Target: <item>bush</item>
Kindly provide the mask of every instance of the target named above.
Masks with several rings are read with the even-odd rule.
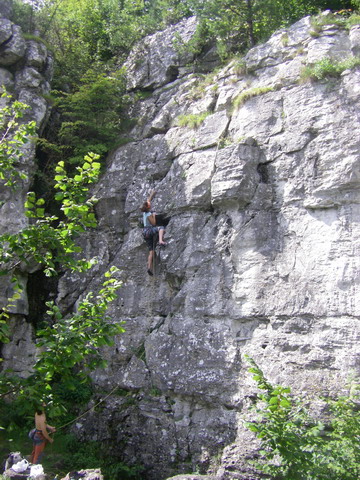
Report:
[[[101,155],[105,154],[112,147],[119,137],[121,129],[121,119],[124,115],[123,111],[124,103],[123,96],[125,92],[125,78],[122,73],[112,74],[98,73],[91,69],[85,76],[82,84],[76,92],[70,94],[62,92],[55,92],[57,96],[56,104],[61,113],[62,122],[58,133],[59,143],[69,149],[71,162],[77,164],[89,150]]]
[[[201,112],[203,113],[196,114],[180,115],[177,119],[177,125],[180,127],[188,127],[192,129],[197,129],[204,121],[210,114],[209,112]]]
[[[335,77],[339,77],[343,71],[354,68],[360,64],[360,57],[349,57],[342,61],[335,61],[328,57],[326,57],[316,62],[313,66],[308,66],[303,69],[300,75],[300,81],[317,80],[322,80],[328,78]]]
[[[259,87],[246,90],[235,97],[233,104],[234,108],[236,109],[238,108],[249,99],[275,90],[275,86],[266,86],[264,87]]]
[[[84,442],[80,443],[71,435],[64,437],[64,453],[67,452],[63,462],[62,469],[66,471],[94,468],[100,468],[104,478],[111,480],[140,480],[142,468],[139,466],[129,466],[125,464],[121,460],[116,458],[108,453],[106,445],[96,442]]]
[[[360,477],[360,448],[359,444],[360,430],[359,391],[360,385],[354,384],[350,390],[349,394],[335,399],[323,399],[328,406],[328,418],[323,422],[313,418],[312,414],[307,409],[303,400],[292,395],[290,388],[281,386],[274,386],[270,384],[259,367],[251,358],[247,357],[251,366],[249,370],[261,391],[255,406],[257,417],[253,421],[248,423],[247,427],[256,434],[261,441],[261,460],[256,464],[260,470],[275,477],[279,480],[354,480]]]

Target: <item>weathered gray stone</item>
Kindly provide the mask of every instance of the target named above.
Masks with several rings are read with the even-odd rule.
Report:
[[[13,89],[14,81],[12,73],[7,70],[3,68],[0,68],[0,85],[5,86],[5,87],[8,91]]]
[[[11,342],[3,345],[2,348],[2,356],[3,360],[1,368],[6,369],[10,368],[13,372],[21,377],[26,378],[33,372],[30,366],[34,363],[36,352],[36,348],[33,342],[33,328],[22,316],[15,316],[11,319],[10,328],[11,332],[10,335]]]
[[[13,33],[13,32],[12,28],[13,24],[11,21],[6,18],[1,18],[0,21],[0,46],[2,47],[5,42],[9,41]]]
[[[360,25],[354,25],[350,30],[349,34],[349,38],[351,45],[351,51],[354,56],[359,56],[360,54]]]
[[[187,475],[177,475],[168,479],[169,480],[217,480],[215,476],[209,475],[202,475],[191,474]]]
[[[18,199],[14,198],[11,194],[8,189],[4,188],[0,190],[1,199],[0,214],[1,212],[0,221],[0,229],[1,233],[16,233],[20,230],[28,225],[28,220],[24,214],[24,206],[25,196],[19,196]],[[2,193],[1,190],[5,190]]]
[[[91,411],[73,427],[79,437],[109,444],[109,451],[135,464],[145,465],[146,478],[159,480],[178,473],[200,472],[193,477],[237,480],[261,478],[250,463],[259,444],[243,425],[252,415],[250,405],[257,388],[246,369],[245,353],[254,358],[271,382],[292,386],[292,391],[315,396],[320,392],[340,392],[350,371],[359,372],[359,338],[360,164],[358,111],[360,106],[360,71],[356,67],[329,81],[299,83],[302,68],[324,57],[345,58],[357,51],[355,28],[349,33],[334,26],[324,28],[319,37],[312,37],[309,17],[287,30],[276,32],[270,40],[247,52],[244,69],[233,61],[214,76],[215,88],[182,69],[183,78],[173,81],[172,67],[180,68],[181,60],[170,55],[161,66],[162,48],[174,33],[175,27],[146,40],[144,64],[129,58],[129,88],[155,88],[153,95],[139,102],[132,110],[141,120],[131,133],[133,140],[114,151],[108,159],[105,173],[92,193],[100,199],[97,205],[98,229],[80,240],[88,257],[99,256],[99,264],[86,275],[65,274],[59,281],[58,304],[66,310],[76,309],[78,298],[100,287],[102,273],[112,265],[119,267],[124,285],[108,312],[111,322],[125,322],[126,332],[116,338],[114,347],[105,347],[102,352],[109,366],[93,373],[94,387],[109,393],[100,412]],[[168,245],[156,253],[153,278],[146,274],[147,251],[139,226],[140,206],[152,189],[157,189],[153,209],[170,217],[165,236]],[[197,129],[179,125],[178,117],[205,113],[209,114]],[[44,118],[40,104],[38,122]],[[314,411],[322,413],[314,400]]]
[[[21,29],[19,26],[15,25],[10,22],[11,33],[9,37],[0,45],[0,65],[5,66],[13,65],[14,64],[24,57],[26,46],[24,38],[23,38]],[[9,27],[7,23],[5,24],[6,32]],[[8,22],[3,19],[2,18],[2,22]]]
[[[350,55],[349,46],[350,48],[350,40],[348,34],[342,31],[330,31],[324,30],[319,38],[314,39],[309,42],[308,47],[307,61],[311,64],[326,57],[336,60],[342,60]]]
[[[171,218],[167,231],[168,245],[156,260],[157,279],[142,278],[141,271],[145,272],[146,250],[141,250],[141,232],[130,231],[114,260],[123,270],[126,281],[113,317],[127,319],[129,331],[117,344],[117,358],[108,353],[109,370],[119,384],[131,391],[148,390],[151,385],[174,402],[170,407],[180,442],[189,431],[213,455],[216,439],[204,417],[194,425],[195,402],[205,401],[204,409],[214,419],[218,419],[229,428],[225,444],[232,435],[232,414],[224,415],[224,404],[240,418],[245,418],[247,410],[246,398],[254,389],[240,359],[244,353],[254,356],[272,381],[291,385],[295,391],[307,391],[312,395],[318,387],[333,390],[344,372],[355,367],[357,360],[348,338],[358,332],[357,317],[359,307],[353,292],[357,291],[357,264],[353,253],[357,251],[358,197],[358,127],[355,110],[359,101],[358,72],[353,69],[331,84],[297,84],[304,62],[315,62],[316,41],[323,55],[348,56],[351,46],[343,31],[326,30],[318,40],[309,36],[309,19],[304,19],[287,32],[279,32],[266,44],[250,51],[246,58],[248,67],[258,75],[233,75],[230,69],[216,75],[219,81],[215,105],[190,95],[194,79],[189,77],[189,88],[183,83],[168,102],[157,110],[154,102],[145,121],[165,134],[158,136],[164,146],[162,159],[173,159],[172,163],[148,161],[155,156],[149,139],[124,147],[112,159],[102,183],[110,182],[125,195],[126,211],[132,228],[136,227],[140,202],[154,186],[157,190],[155,210],[167,212]],[[239,422],[237,426],[237,441],[228,444],[217,472],[210,460],[208,467],[220,479],[258,478],[247,462],[257,444]],[[216,109],[197,130],[176,126],[177,115],[203,111],[205,104]],[[140,432],[150,434],[147,427],[140,428],[133,416],[132,445],[126,452],[131,457],[134,443],[143,445]],[[236,109],[231,108],[237,94],[268,86],[268,91],[252,94]],[[170,434],[158,443],[169,452],[151,453],[159,459],[168,456],[167,467],[172,463]],[[202,450],[188,440],[193,455],[190,468],[201,465]],[[156,413],[158,428],[171,430],[168,416],[160,413],[160,406]],[[149,404],[140,398],[138,408],[150,415]],[[106,385],[108,377],[100,372],[96,375],[101,385]],[[133,349],[142,350],[141,359],[130,356]],[[144,452],[139,458],[148,465],[148,457]],[[280,39],[288,32],[288,47]],[[145,144],[148,150],[145,161],[141,150]],[[155,179],[157,162],[162,173]],[[150,476],[156,475],[152,462]],[[185,458],[181,447],[178,459]],[[329,328],[335,343],[330,343]]]
[[[26,473],[18,473],[11,469],[9,469],[4,472],[4,478],[7,480],[27,480],[28,478],[28,474]]]
[[[71,480],[74,478],[78,479],[80,478],[83,480],[104,480],[104,478],[102,474],[100,469],[84,469],[86,470],[81,470],[73,472],[69,472],[62,480]]]
[[[43,96],[39,93],[35,91],[25,88],[20,88],[18,95],[18,99],[22,102],[29,106],[30,108],[26,113],[27,118],[31,118],[36,121],[38,128],[41,128],[48,112],[48,106],[47,102]],[[38,83],[38,79],[35,75],[31,80],[29,79],[30,82]]]
[[[26,49],[26,43],[22,35],[21,29],[8,20],[1,17],[0,25],[0,85],[4,85],[14,98],[32,106],[25,113],[22,121],[36,120],[39,126],[43,124],[47,117],[49,109],[42,95],[49,87],[48,81],[51,77],[51,69],[52,61],[44,57],[44,51],[39,47],[41,51],[35,54],[35,43],[30,42],[31,48]],[[33,341],[33,335],[32,326],[23,318],[29,314],[29,306],[27,290],[28,280],[28,274],[36,271],[41,267],[29,258],[27,262],[13,262],[11,275],[2,277],[0,283],[0,301],[1,309],[9,304],[9,299],[14,293],[11,277],[15,275],[23,289],[19,298],[12,302],[9,310],[11,314],[10,328],[12,341],[8,344],[2,345],[2,369],[10,368],[20,375],[27,377],[31,372],[31,367],[34,362],[35,348]],[[15,234],[28,225],[28,219],[25,215],[24,206],[26,195],[32,183],[35,169],[35,142],[31,140],[21,147],[22,154],[17,166],[20,171],[26,175],[26,179],[17,178],[15,190],[5,187],[2,181],[0,187],[0,233]],[[3,0],[0,5],[0,15],[9,16],[10,8],[10,3]],[[1,98],[1,107],[11,100]],[[27,61],[27,51],[30,55]],[[43,72],[43,77],[39,69]]]
[[[260,176],[257,169],[261,159],[261,152],[257,146],[241,144],[237,147],[228,147],[217,152],[215,164],[215,172],[211,180],[211,190],[212,204],[217,207],[232,206],[243,208],[250,203],[254,196],[258,184],[260,180]]]
[[[31,88],[36,88],[40,87],[41,83],[43,82],[43,78],[39,71],[34,68],[26,67],[18,72],[15,77],[16,87],[19,89],[28,87]]]
[[[48,53],[47,49],[43,43],[39,41],[29,40],[27,41],[26,58],[26,64],[41,71],[46,64],[48,57]]]
[[[180,53],[180,49],[175,46],[178,42],[180,47],[182,43],[186,44],[194,34],[197,26],[197,21],[195,17],[183,21],[178,25],[170,27],[163,32],[144,38],[139,45],[135,48],[133,56],[126,62],[125,67],[127,70],[129,89],[143,89],[156,88],[172,81],[178,77],[179,73],[179,66],[191,62],[193,58],[193,54],[186,52]]]
[[[11,17],[13,8],[12,4],[12,0],[2,0],[1,4],[0,5],[0,17],[6,18],[8,19]]]

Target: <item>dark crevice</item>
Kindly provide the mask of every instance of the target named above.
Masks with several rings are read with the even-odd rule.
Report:
[[[29,322],[36,326],[45,318],[47,309],[46,302],[54,300],[57,294],[58,281],[58,277],[46,277],[43,271],[39,271],[28,275],[27,292],[29,308],[29,313],[27,317]]]
[[[267,165],[262,163],[263,164],[259,164],[257,168],[257,171],[260,177],[260,183],[263,183],[268,184],[269,182],[269,176],[268,169]]]
[[[167,71],[166,78],[167,76],[167,83],[171,83],[178,79],[179,75],[179,68],[175,66],[170,66]]]

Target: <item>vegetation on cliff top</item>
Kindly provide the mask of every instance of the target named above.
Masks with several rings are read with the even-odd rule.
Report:
[[[38,146],[38,156],[45,171],[37,188],[47,189],[46,183],[51,183],[53,166],[61,160],[75,164],[89,151],[95,152],[103,158],[108,151],[117,146],[120,136],[125,133],[132,121],[127,115],[130,99],[125,90],[125,73],[122,67],[133,45],[146,35],[162,29],[185,18],[196,15],[199,21],[198,32],[188,44],[180,47],[189,49],[196,54],[200,54],[205,45],[216,44],[220,58],[224,59],[235,53],[242,52],[271,35],[276,29],[287,26],[305,15],[314,14],[325,9],[339,10],[358,6],[359,0],[219,0],[120,0],[14,0],[14,21],[22,26],[25,32],[39,36],[51,47],[56,59],[52,94],[53,108],[52,117]]]

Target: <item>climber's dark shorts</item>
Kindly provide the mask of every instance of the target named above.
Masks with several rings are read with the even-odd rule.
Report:
[[[156,232],[148,238],[145,238],[146,243],[149,251],[150,251],[154,250],[158,242],[159,238],[158,232]],[[157,227],[158,231],[161,229],[164,229],[164,227],[160,226],[161,227]]]
[[[150,251],[154,250],[157,244],[158,240],[158,234],[154,234],[156,235],[151,235],[150,237],[145,239],[149,252]]]

